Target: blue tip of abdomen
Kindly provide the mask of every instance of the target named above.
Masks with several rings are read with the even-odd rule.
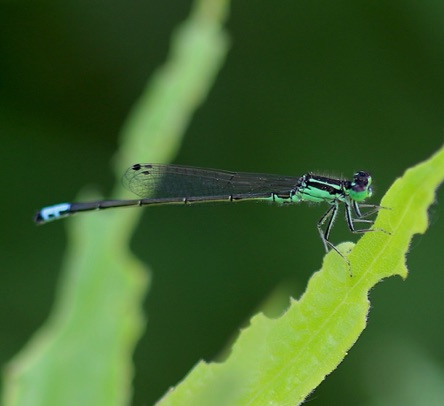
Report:
[[[55,205],[46,207],[37,212],[34,217],[34,221],[38,224],[42,224],[51,221],[68,216],[70,214],[71,204],[69,203],[63,203]]]

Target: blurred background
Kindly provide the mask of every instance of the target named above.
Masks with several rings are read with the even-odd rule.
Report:
[[[409,167],[427,158],[444,143],[444,1],[373,1],[341,2],[244,0],[233,3],[227,27],[232,45],[226,64],[206,102],[193,119],[175,163],[242,171],[267,172],[298,176],[310,171],[347,178],[360,168],[373,172],[377,191],[372,201],[377,204],[391,183]],[[165,59],[173,30],[189,13],[192,1],[141,2],[111,0],[103,4],[84,1],[34,4],[5,2],[0,5],[0,162],[3,174],[0,246],[0,319],[0,354],[2,366],[17,353],[48,316],[54,299],[66,242],[64,222],[37,228],[32,221],[33,212],[42,206],[74,199],[79,191],[94,187],[107,197],[114,180],[109,169],[122,123],[152,73]],[[151,404],[176,383],[201,359],[212,360],[220,355],[239,330],[277,289],[299,298],[311,274],[320,267],[324,252],[315,226],[326,207],[302,205],[282,208],[261,204],[244,204],[154,208],[147,210],[133,240],[133,251],[153,269],[153,282],[144,307],[149,323],[135,353],[134,405]],[[437,404],[444,382],[444,319],[442,239],[444,228],[441,190],[430,213],[431,225],[426,235],[415,238],[408,259],[409,279],[391,278],[373,289],[368,327],[339,368],[311,395],[310,405]],[[338,219],[332,238],[335,243],[355,239]]]

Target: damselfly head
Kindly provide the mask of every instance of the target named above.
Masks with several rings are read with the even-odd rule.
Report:
[[[353,179],[350,186],[349,195],[351,199],[360,202],[370,197],[371,197],[373,191],[371,186],[372,182],[372,176],[367,172],[362,171],[358,171],[358,172],[354,174]]]

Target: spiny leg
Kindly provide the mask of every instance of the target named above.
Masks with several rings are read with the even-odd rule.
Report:
[[[329,244],[328,237],[329,235],[338,210],[337,203],[336,204],[332,204],[329,208],[319,220],[317,225],[323,244],[327,253],[329,250]],[[325,231],[321,228],[327,220],[327,225]]]
[[[318,222],[317,227],[322,241],[324,245],[325,249],[328,254],[329,248],[334,250],[336,252],[343,258],[347,265],[349,270],[350,276],[352,276],[350,263],[346,257],[339,251],[337,247],[328,240],[334,221],[337,215],[338,207],[338,201],[334,201],[331,206],[324,214]],[[324,231],[322,228],[327,221],[327,224]]]
[[[348,202],[345,202],[345,214],[347,223],[350,231],[356,234],[361,234],[373,231],[382,231],[388,234],[391,234],[386,231],[382,229],[377,228],[373,228],[355,229],[354,223],[367,223],[373,225],[374,220],[363,219],[377,212],[381,209],[389,209],[386,207],[374,205],[364,204],[359,205],[356,201],[352,201],[353,210],[356,214],[357,218],[353,218],[351,206]],[[363,215],[359,209],[363,207],[369,208],[373,209]]]
[[[352,201],[353,208],[355,213],[356,213],[357,218],[364,218],[372,215],[382,209],[390,209],[390,208],[382,206],[369,204],[358,204],[358,202],[354,201]],[[370,208],[370,210],[362,215],[360,208]]]

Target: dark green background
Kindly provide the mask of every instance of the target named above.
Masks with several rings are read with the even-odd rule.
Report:
[[[246,0],[233,3],[228,26],[232,44],[228,59],[206,103],[194,117],[176,162],[234,170],[272,172],[298,176],[308,171],[347,177],[360,168],[371,171],[376,182],[376,204],[389,186],[408,167],[429,157],[444,141],[444,1],[280,1]],[[46,318],[53,302],[66,241],[63,221],[39,228],[32,223],[33,212],[43,205],[72,200],[83,187],[96,187],[106,195],[113,181],[109,166],[121,124],[151,74],[166,58],[171,32],[188,15],[191,1],[40,2],[5,3],[0,6],[0,164],[2,168],[0,272],[0,353],[2,365],[18,352]],[[146,301],[147,329],[134,355],[136,368],[134,405],[151,404],[201,359],[213,360],[277,286],[297,298],[303,291],[310,275],[319,267],[324,252],[314,224],[326,208],[304,206],[285,208],[256,204],[153,208],[147,211],[133,241],[134,252],[153,268],[153,285]],[[442,370],[444,361],[443,336],[443,211],[438,202],[431,211],[432,224],[426,236],[415,238],[408,260],[410,276],[404,283],[397,277],[377,286],[371,294],[372,307],[368,327],[343,363],[312,395],[310,405],[372,405],[378,399],[396,398],[412,388],[403,375],[407,369],[420,375],[424,365]],[[332,239],[337,242],[352,238],[339,220]],[[413,379],[426,406],[430,390],[424,381]]]

